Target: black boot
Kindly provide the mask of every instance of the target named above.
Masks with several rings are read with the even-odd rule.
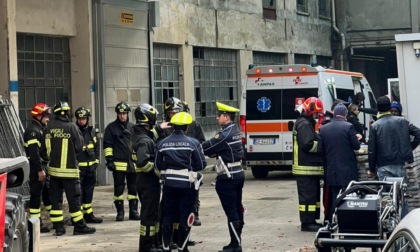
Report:
[[[103,219],[101,218],[95,217],[93,213],[93,212],[89,214],[84,214],[84,218],[86,223],[102,223],[103,221]]]
[[[193,215],[195,215],[194,222],[193,221],[193,226],[201,226],[201,222],[199,218],[198,212],[197,212]]]
[[[60,222],[54,222],[55,226],[55,231],[56,229],[55,234],[57,236],[61,236],[65,234],[66,232],[66,228],[65,230],[64,224],[61,220]]]
[[[46,233],[50,232],[50,228],[42,223],[42,219],[40,217],[40,232],[42,233]]]
[[[129,219],[132,220],[140,220],[140,216],[138,212],[138,200],[136,199],[131,199],[133,200],[129,200]]]
[[[74,230],[73,235],[78,235],[91,234],[96,232],[96,229],[93,227],[88,227],[85,222],[84,219],[74,222]]]
[[[187,243],[188,241],[191,228],[186,226],[179,225],[178,230],[178,244],[177,242],[178,247],[178,251],[186,252],[190,251],[188,249],[188,245]]]
[[[171,251],[171,243],[172,229],[172,225],[163,225],[162,228],[161,232],[162,236],[162,245],[163,251],[167,251],[165,252]]]
[[[121,200],[118,200],[114,201],[114,202],[117,212],[116,221],[123,221],[124,219],[124,202]]]
[[[223,248],[224,249],[220,251],[222,252],[242,252],[241,241],[241,236],[243,225],[244,225],[242,221],[236,221],[228,223],[231,240],[231,243]]]

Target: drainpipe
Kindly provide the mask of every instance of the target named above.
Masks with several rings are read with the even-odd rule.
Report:
[[[340,32],[336,24],[335,4],[335,0],[332,0],[332,23],[334,31],[338,33],[339,34],[341,38],[342,50],[340,56],[340,60],[341,70],[344,70],[344,56],[345,44],[345,38],[344,33]]]

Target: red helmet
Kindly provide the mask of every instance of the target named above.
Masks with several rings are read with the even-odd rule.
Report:
[[[303,104],[303,107],[305,111],[308,116],[312,115],[314,113],[318,113],[322,116],[324,114],[323,103],[316,97],[311,97],[307,99],[306,99]]]
[[[51,115],[51,109],[47,104],[43,103],[37,103],[32,107],[31,114],[34,117],[40,115]]]

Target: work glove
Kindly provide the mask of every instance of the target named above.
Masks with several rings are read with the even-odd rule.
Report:
[[[110,162],[106,163],[106,166],[108,170],[112,172],[116,170],[116,168],[114,162]]]
[[[91,165],[88,169],[88,172],[93,173],[97,172],[96,171],[96,167],[97,169],[98,164],[94,163],[96,164]]]

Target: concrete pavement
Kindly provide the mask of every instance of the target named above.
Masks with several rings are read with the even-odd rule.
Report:
[[[243,251],[288,251],[292,252],[303,251],[316,251],[313,247],[314,233],[301,232],[298,213],[297,192],[295,180],[290,173],[280,172],[271,172],[267,180],[255,180],[252,176],[251,171],[247,170],[242,202],[248,207],[243,234]],[[103,224],[90,224],[98,229],[94,235],[72,236],[73,227],[67,225],[67,234],[61,237],[54,236],[52,232],[41,235],[41,251],[53,251],[62,250],[67,252],[76,251],[138,251],[139,221],[128,221],[128,204],[126,203],[126,220],[122,222],[115,222],[115,209],[113,205],[113,186],[100,186],[95,189],[93,205],[95,215],[105,218]],[[189,247],[189,251],[217,251],[230,241],[227,226],[227,221],[212,183],[215,177],[213,172],[207,171],[204,176],[204,183],[200,190],[201,207],[200,214],[201,226],[192,228],[191,239],[199,243],[194,246]]]

